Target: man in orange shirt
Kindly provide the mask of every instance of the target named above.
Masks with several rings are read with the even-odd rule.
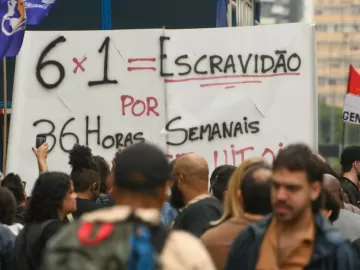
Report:
[[[273,213],[261,221],[250,225],[238,235],[233,244],[229,254],[226,270],[272,270],[276,269],[285,270],[315,269],[320,270],[336,269],[341,270],[360,270],[360,259],[351,246],[340,233],[333,229],[328,221],[320,213],[321,204],[318,203],[322,187],[323,165],[307,146],[302,144],[293,144],[280,151],[273,164],[273,168],[271,197]]]

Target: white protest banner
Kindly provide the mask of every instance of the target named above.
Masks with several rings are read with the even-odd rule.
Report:
[[[348,87],[344,102],[343,115],[342,117],[344,122],[347,123],[360,125],[360,75],[352,65],[350,65],[348,81]]]
[[[75,143],[85,144],[92,148],[94,154],[101,155],[110,160],[119,146],[126,146],[146,140],[156,144],[165,150],[170,159],[194,151],[206,157],[211,169],[224,163],[237,165],[250,156],[263,156],[271,160],[285,144],[293,142],[304,142],[317,149],[317,104],[315,84],[315,59],[314,26],[302,24],[284,25],[213,29],[97,31],[71,32],[26,32],[24,43],[17,61],[8,158],[8,171],[19,173],[28,183],[29,191],[38,173],[35,158],[31,150],[37,134],[45,134],[50,147],[48,160],[50,169],[69,172],[68,152]]]

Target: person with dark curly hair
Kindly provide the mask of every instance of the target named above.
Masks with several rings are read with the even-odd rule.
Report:
[[[99,169],[95,161],[90,148],[86,146],[78,145],[74,145],[73,149],[69,152],[69,163],[72,168],[70,175],[74,185],[74,189],[77,194],[77,209],[72,215],[72,217],[68,216],[69,220],[74,219],[78,219],[82,214],[90,212],[103,208],[103,205],[95,203],[95,201],[99,194],[100,190],[100,182],[101,184]]]
[[[113,202],[109,196],[109,191],[107,187],[107,180],[110,174],[110,169],[109,165],[102,156],[93,156],[93,160],[97,166],[99,170],[100,178],[100,191],[99,195],[96,200],[96,203],[100,204],[104,206],[113,206]]]
[[[4,187],[0,187],[0,223],[7,225],[12,225],[13,223],[16,211],[16,201],[13,194],[12,194],[10,190]]]
[[[4,187],[0,187],[0,223],[1,223],[5,225],[16,235],[18,235],[19,231],[24,227],[22,225],[18,223],[14,223],[14,221],[16,213],[16,200],[13,194],[9,189]]]
[[[13,270],[21,270],[40,269],[45,246],[49,239],[53,236],[63,227],[66,216],[76,210],[76,194],[74,190],[73,184],[68,174],[57,172],[48,172],[40,175],[35,183],[25,214],[25,227],[20,233],[16,240],[14,250],[14,266]]]
[[[17,223],[24,224],[24,217],[26,205],[26,198],[27,198],[25,190],[24,185],[19,175],[12,173],[8,173],[1,183],[1,186],[4,187],[8,188],[13,194],[16,200],[17,208],[15,217],[14,222]]]

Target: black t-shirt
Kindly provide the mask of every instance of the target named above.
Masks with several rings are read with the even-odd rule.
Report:
[[[18,206],[17,208],[16,215],[14,221],[14,223],[17,223],[24,224],[24,218],[26,207],[24,206]]]
[[[178,215],[173,224],[172,229],[184,230],[187,231],[195,236],[200,237],[206,230],[210,228],[210,222],[217,220],[222,216],[223,210],[221,202],[217,199],[213,197],[207,197],[189,205]]]
[[[76,211],[72,214],[74,219],[77,219],[85,213],[91,212],[100,209],[102,209],[104,206],[93,201],[86,199],[76,198],[77,207]]]
[[[340,180],[341,186],[343,190],[348,196],[350,203],[351,204],[357,207],[360,207],[360,192],[358,188],[352,181],[345,177],[341,177]]]

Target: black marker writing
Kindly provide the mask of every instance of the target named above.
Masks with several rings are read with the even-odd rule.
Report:
[[[119,82],[116,80],[109,80],[108,77],[108,67],[109,49],[109,44],[110,38],[108,37],[106,37],[104,41],[99,50],[99,53],[102,53],[105,48],[104,62],[103,69],[103,79],[98,81],[92,81],[88,82],[89,87],[90,86],[93,86],[107,84],[116,84]]]
[[[76,119],[73,117],[69,118],[62,126],[60,130],[59,136],[56,136],[56,128],[55,123],[48,119],[42,119],[34,122],[32,126],[36,127],[42,123],[47,123],[50,127],[50,131],[45,133],[37,134],[52,138],[52,144],[50,143],[49,149],[49,153],[53,150],[57,143],[58,140],[60,148],[63,152],[69,153],[72,148],[74,144],[78,143],[82,144],[84,141],[87,146],[91,145],[91,138],[95,138],[95,143],[105,149],[109,149],[112,148],[117,149],[122,146],[126,147],[136,143],[146,142],[145,141],[143,132],[134,132],[136,133],[128,132],[120,132],[113,135],[105,135],[102,139],[101,134],[101,117],[99,116],[96,117],[96,129],[93,125],[90,129],[90,123],[91,121],[89,116],[85,116],[85,129],[83,134],[78,134],[69,131],[70,127],[69,124],[75,124]]]
[[[166,40],[170,40],[170,37],[162,36],[161,36],[159,40],[160,42],[160,76],[164,77],[168,76],[172,76],[175,74],[171,73],[165,73],[164,68],[164,60],[167,59],[167,55],[164,52],[164,44]]]
[[[45,88],[50,90],[55,88],[60,85],[63,80],[65,77],[65,70],[63,66],[60,62],[53,60],[48,60],[43,62],[44,59],[49,52],[57,45],[62,42],[66,42],[66,38],[64,36],[60,36],[49,44],[41,53],[41,54],[36,66],[36,77],[39,83]],[[59,73],[59,77],[57,81],[53,83],[49,83],[45,82],[44,78],[42,77],[41,72],[43,68],[47,67],[48,66],[54,66],[58,69]]]
[[[182,76],[186,76],[192,72],[196,74],[210,74],[214,75],[219,74],[266,74],[271,73],[275,74],[280,73],[296,72],[300,70],[302,62],[300,56],[296,53],[288,54],[287,50],[275,50],[273,54],[253,54],[251,53],[247,55],[243,54],[222,56],[217,54],[211,55],[200,55],[195,61],[190,59],[186,53],[177,57],[174,59],[175,69],[170,72],[165,72],[164,67],[166,62],[167,56],[165,52],[164,45],[165,41],[170,41],[170,37],[162,36],[160,38],[160,76],[165,77],[170,77],[175,75]]]
[[[165,128],[167,132],[173,133],[176,132],[182,135],[183,139],[178,142],[167,141],[167,145],[177,146],[182,145],[188,141],[206,140],[210,142],[216,139],[220,139],[233,138],[245,134],[256,134],[260,132],[259,121],[253,121],[249,122],[247,117],[243,117],[243,120],[238,122],[232,121],[219,123],[215,123],[209,124],[193,127],[187,129],[183,128],[173,128],[172,125],[177,121],[181,121],[181,115],[172,119],[167,123]]]
[[[54,134],[53,134],[55,130],[55,125],[52,121],[45,119],[41,119],[39,120],[34,122],[33,125],[35,127],[42,123],[47,123],[51,126],[51,130],[49,132],[45,133],[38,134],[36,135],[41,135],[47,137],[45,138],[49,137],[52,138],[53,142],[53,144],[49,147],[48,152],[51,152],[55,146],[57,141],[57,140]]]

